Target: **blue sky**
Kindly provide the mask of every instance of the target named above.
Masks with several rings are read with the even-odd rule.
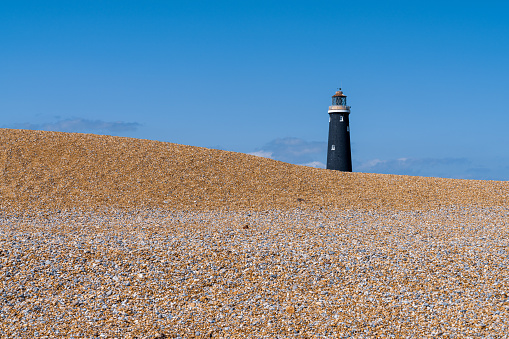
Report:
[[[509,3],[505,1],[225,1],[16,1],[2,0],[0,7],[0,127],[86,132],[142,138],[263,155],[282,161],[321,167],[325,163],[328,126],[327,108],[336,89],[342,87],[352,108],[350,120],[354,171],[474,179],[509,180],[508,129],[509,53]]]

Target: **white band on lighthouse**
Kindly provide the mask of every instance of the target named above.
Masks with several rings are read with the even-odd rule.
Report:
[[[329,106],[328,114],[329,113],[336,113],[345,112],[349,113],[350,111],[350,106]]]

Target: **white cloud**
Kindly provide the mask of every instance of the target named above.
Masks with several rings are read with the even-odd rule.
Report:
[[[303,164],[299,164],[299,165],[306,166],[310,167],[319,168],[325,169],[326,167],[327,166],[323,163],[319,161],[314,161],[312,162],[311,162]]]
[[[325,142],[320,142],[308,141],[298,138],[287,137],[289,138],[280,138],[271,141],[256,151],[248,154],[250,154],[267,157],[281,161],[296,164],[313,164],[313,167],[321,167],[320,163],[326,159],[327,145]]]
[[[110,132],[110,133],[135,131],[142,125],[136,122],[121,122],[123,121],[110,122],[98,120],[91,120],[79,118],[69,119],[62,120],[52,123],[35,124],[29,123],[14,124],[13,127],[16,128],[53,131],[70,132]]]
[[[380,164],[382,164],[386,162],[385,160],[376,159],[372,159],[372,160],[367,161],[359,165],[359,168],[362,169],[369,169],[374,167]]]
[[[465,158],[411,158],[403,157],[403,158],[383,160],[379,159],[374,159],[354,164],[354,171],[376,173],[405,175],[438,177],[461,178],[473,178],[467,173],[471,167],[471,161]]]
[[[272,159],[272,152],[261,150],[259,151],[257,151],[249,153],[248,154],[260,157],[268,158]]]

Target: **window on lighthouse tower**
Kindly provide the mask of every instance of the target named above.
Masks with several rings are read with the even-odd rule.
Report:
[[[342,122],[343,122],[343,118],[344,120],[343,115],[340,115],[339,121]]]

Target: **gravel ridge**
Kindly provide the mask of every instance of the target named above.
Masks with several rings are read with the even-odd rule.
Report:
[[[87,134],[21,130],[0,129],[0,210],[12,213],[28,213],[32,210],[49,210],[124,208],[157,208],[204,211],[226,209],[260,211],[270,209],[309,208],[382,210],[426,210],[449,206],[508,206],[509,182],[449,179],[332,171],[295,165],[245,154],[147,140]]]

